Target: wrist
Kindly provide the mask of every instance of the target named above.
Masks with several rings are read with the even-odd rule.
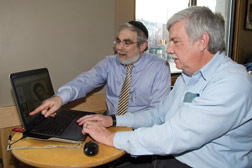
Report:
[[[114,139],[115,132],[110,132],[110,134],[106,136],[106,141],[105,139],[104,144],[110,146],[114,147],[114,141],[113,143]]]
[[[114,140],[115,132],[112,132],[111,136],[110,137],[110,144],[109,145],[113,147],[114,147]]]
[[[116,126],[116,118],[114,114],[109,116],[112,118],[112,126]]]

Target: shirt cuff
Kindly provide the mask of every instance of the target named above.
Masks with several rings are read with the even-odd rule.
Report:
[[[113,141],[114,147],[125,151],[128,152],[130,151],[128,149],[130,145],[129,142],[129,137],[132,132],[133,131],[124,131],[122,132],[117,132],[115,133]]]
[[[63,104],[61,105],[64,105],[69,102],[70,96],[71,95],[67,92],[57,92],[59,93],[55,94],[55,96],[59,96],[62,100]]]

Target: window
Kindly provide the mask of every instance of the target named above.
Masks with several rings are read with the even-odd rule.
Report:
[[[166,23],[169,18],[175,13],[183,9],[193,5],[204,6],[209,7],[212,11],[221,13],[226,21],[225,29],[226,27],[226,49],[227,55],[231,57],[231,53],[232,45],[232,27],[233,21],[232,10],[234,10],[234,2],[231,0],[223,1],[225,0],[197,0],[197,5],[195,1],[191,0],[175,0],[177,1],[171,0],[135,0],[136,4],[135,12],[136,16],[135,15],[136,20],[141,21],[147,28],[149,32],[149,49],[147,52],[159,55],[161,57],[168,60],[170,64],[171,69],[171,73],[179,73],[182,71],[177,69],[175,64],[166,52],[166,48],[168,43],[168,32],[166,28]]]

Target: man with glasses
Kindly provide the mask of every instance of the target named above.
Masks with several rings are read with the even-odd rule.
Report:
[[[130,71],[130,84],[128,88],[128,98],[126,102],[122,102],[123,105],[128,107],[122,107],[123,110],[120,114],[131,113],[149,109],[158,104],[170,91],[171,79],[169,66],[167,61],[155,55],[152,55],[145,52],[148,48],[148,32],[145,26],[140,22],[134,20],[120,26],[115,42],[114,40],[114,48],[117,54],[107,57],[96,65],[90,70],[81,74],[71,81],[60,87],[56,95],[44,101],[40,106],[30,113],[31,116],[41,111],[44,116],[47,117],[51,115],[63,105],[69,102],[85,96],[92,90],[105,84],[106,82],[106,101],[108,110],[106,114],[111,115],[118,114],[117,110],[121,100],[119,100],[126,76],[128,65],[132,65]]]

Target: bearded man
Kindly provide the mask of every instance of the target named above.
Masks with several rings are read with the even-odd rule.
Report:
[[[60,87],[57,94],[46,100],[29,115],[33,115],[40,112],[46,117],[50,116],[63,105],[69,102],[85,96],[91,91],[96,88],[106,84],[106,93],[107,115],[119,115],[127,113],[132,113],[149,109],[157,105],[170,91],[171,81],[170,68],[167,61],[155,55],[145,52],[148,48],[148,31],[142,23],[138,21],[131,21],[120,26],[114,44],[114,48],[117,54],[110,56],[108,56],[97,64],[91,70],[82,73],[73,80]],[[125,78],[130,80],[128,90],[128,96],[126,102],[123,102],[124,107],[119,107],[121,91],[125,82]],[[122,112],[117,112],[119,108],[124,108]],[[130,74],[128,78],[128,73]]]

